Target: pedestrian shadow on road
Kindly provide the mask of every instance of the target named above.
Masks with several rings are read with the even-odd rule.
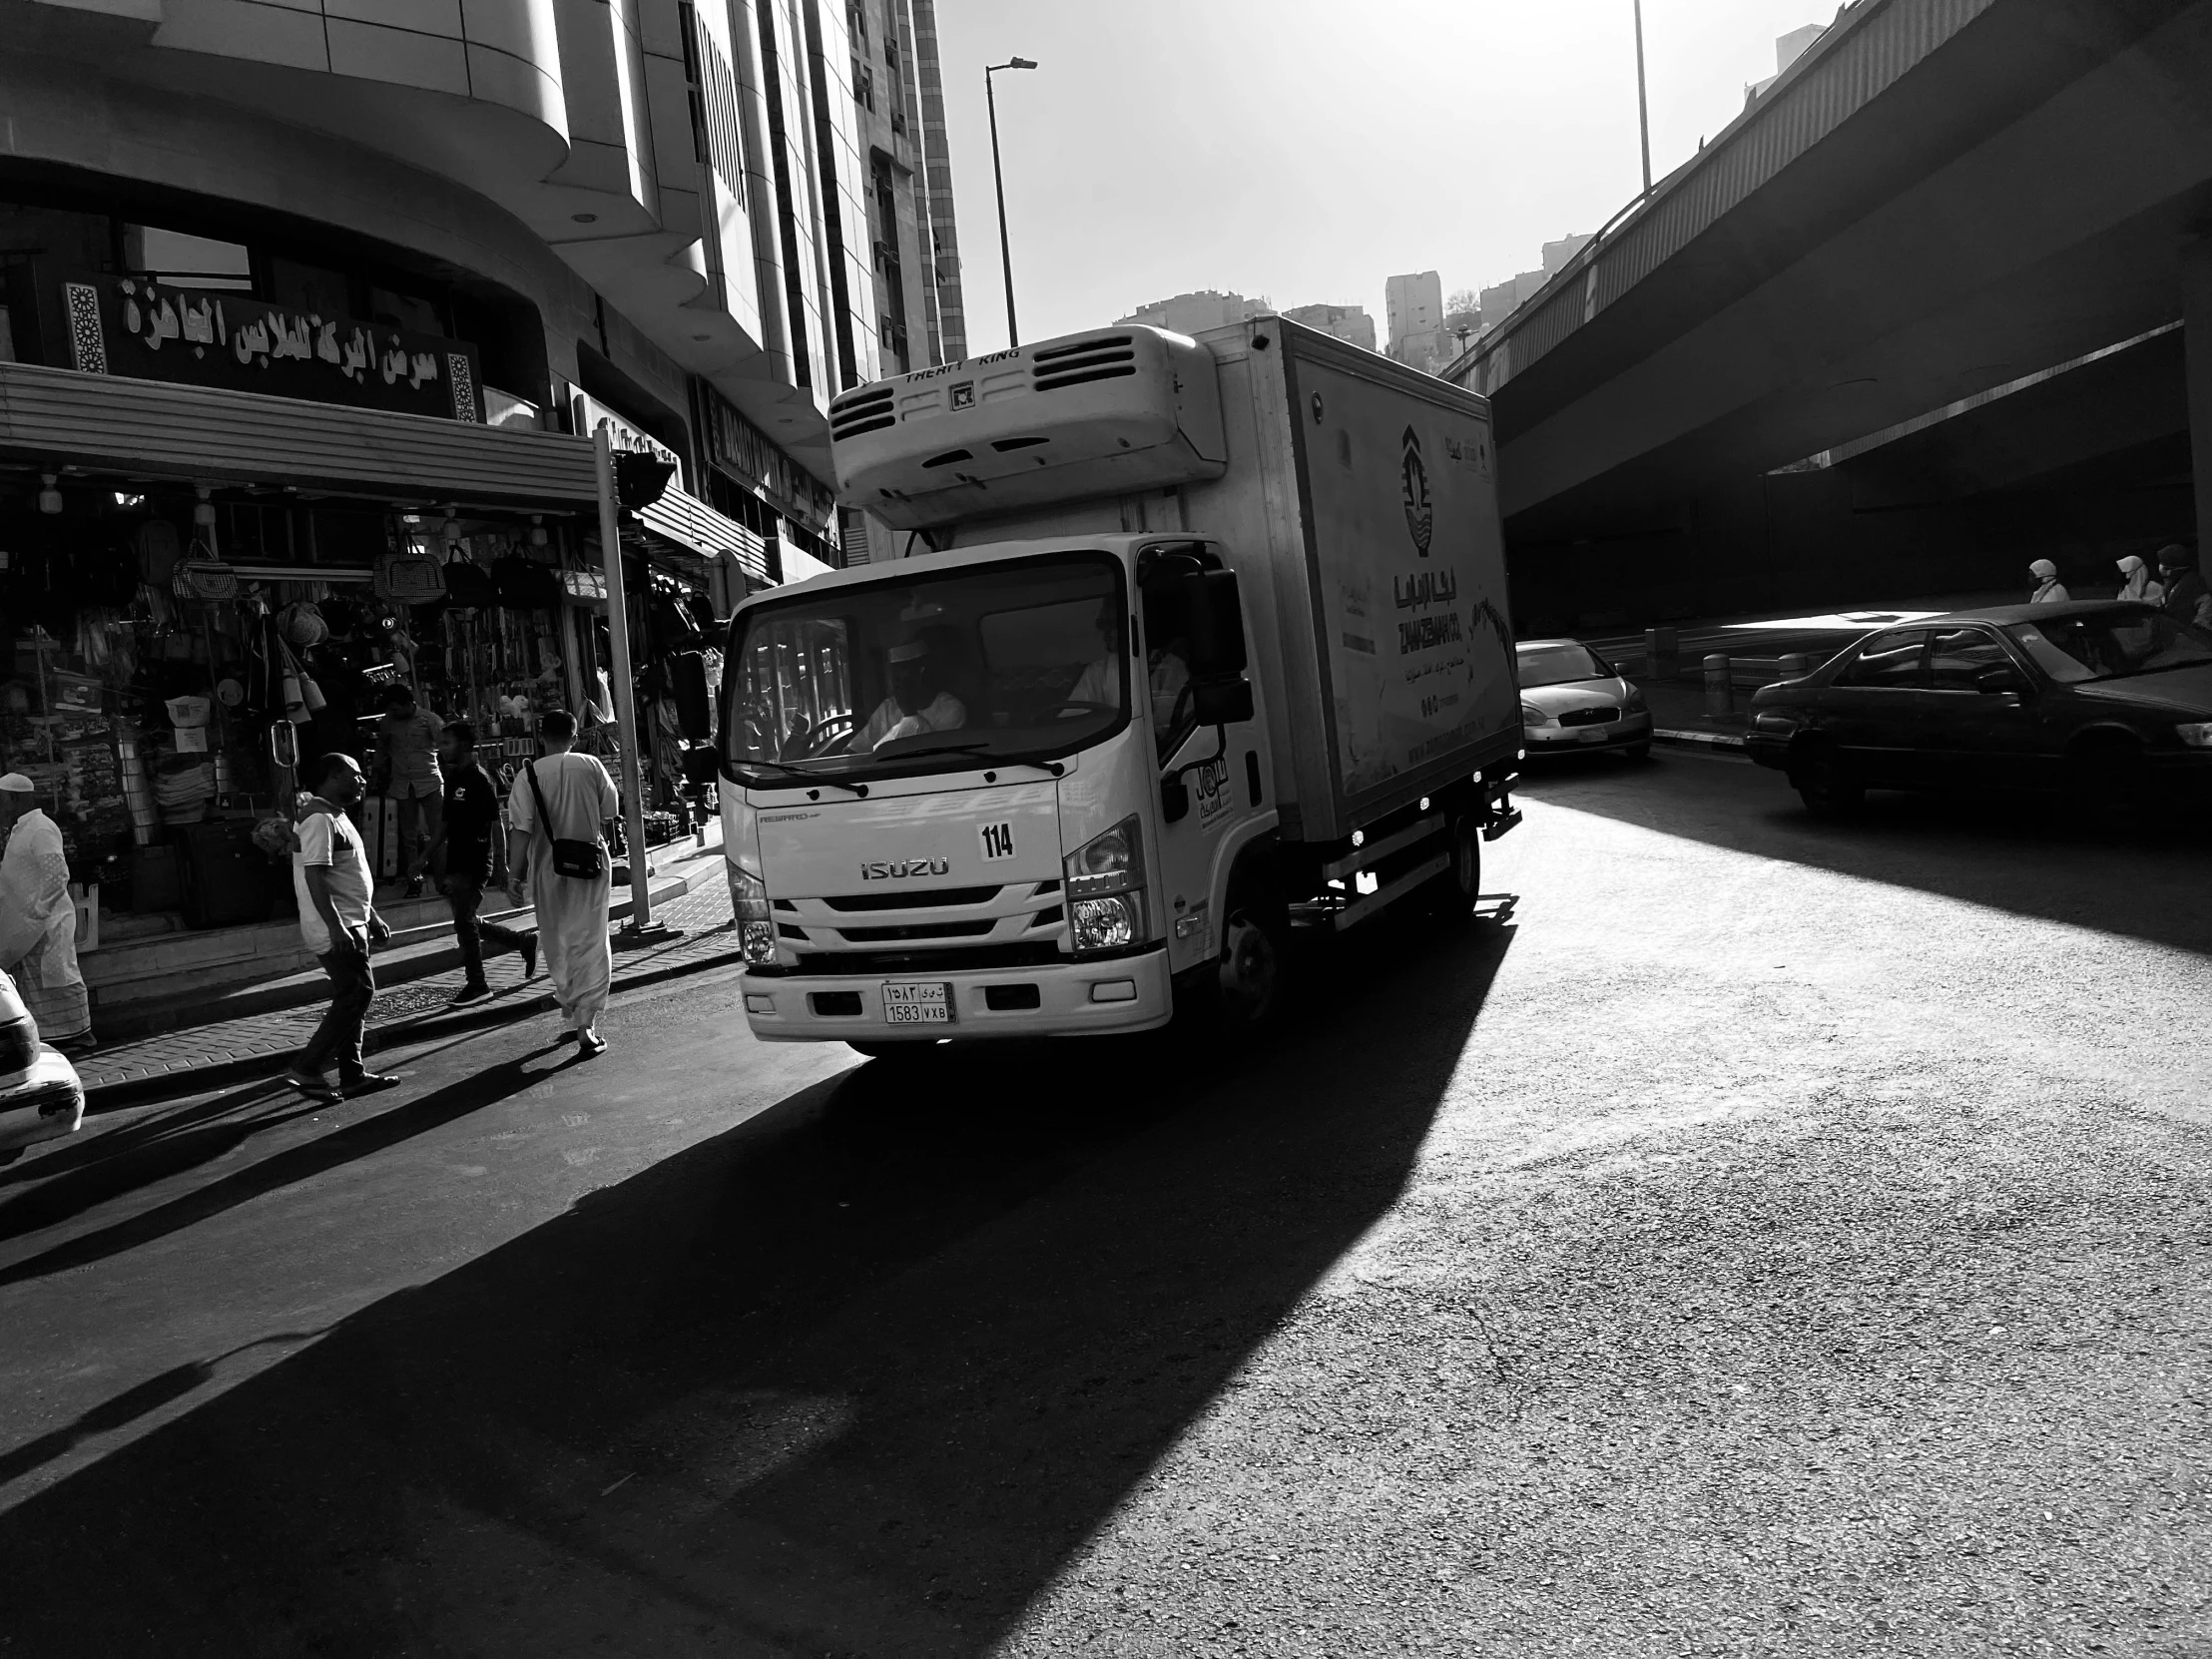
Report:
[[[536,1055],[525,1055],[269,1157],[144,1212],[61,1243],[40,1254],[0,1268],[0,1287],[82,1267],[167,1237],[252,1200],[375,1153],[520,1093],[545,1075],[545,1068],[526,1064]],[[35,1190],[0,1210],[0,1238],[20,1236],[113,1195],[99,1166],[84,1170],[81,1186]],[[330,1107],[311,1104],[275,1119],[210,1128],[205,1143],[185,1143],[183,1169],[219,1156],[256,1131]],[[134,1181],[126,1169],[118,1178],[134,1186],[176,1171],[158,1169]]]
[[[1327,1273],[1397,1202],[1448,1087],[1480,1086],[1476,1020],[1512,933],[1489,922],[1443,937],[1404,927],[1347,941],[1268,1051],[1234,1058],[1203,1037],[1168,1035],[856,1067],[576,1206],[505,1247],[345,1321],[330,1337],[0,1515],[0,1558],[57,1538],[98,1539],[97,1550],[52,1551],[9,1611],[22,1640],[114,1655],[216,1651],[450,1651],[982,1656],[1061,1572]],[[430,1097],[379,1132],[379,1146],[466,1105]],[[467,1103],[518,1083],[497,1073],[468,1087]]]

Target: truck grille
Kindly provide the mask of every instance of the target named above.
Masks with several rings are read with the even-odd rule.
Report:
[[[1007,944],[958,945],[916,950],[856,950],[826,952],[800,952],[794,969],[776,968],[770,976],[788,971],[804,975],[855,975],[1047,966],[1071,959],[1050,942],[1019,942]],[[770,971],[756,966],[748,971],[759,976]]]
[[[1557,717],[1561,727],[1579,727],[1605,724],[1620,720],[1622,712],[1620,708],[1612,706],[1568,710]]]
[[[851,943],[871,943],[948,938],[973,938],[989,934],[997,924],[993,919],[911,925],[872,926],[837,929],[838,936]]]
[[[892,388],[886,385],[877,385],[854,392],[832,403],[830,417],[832,441],[841,441],[865,432],[892,427],[895,423]]]
[[[961,906],[987,903],[1002,891],[999,886],[983,886],[914,891],[841,895],[822,898],[819,902],[840,912],[874,912],[938,906]]]
[[[913,946],[934,961],[939,954],[1020,944],[1024,948],[1041,948],[1054,959],[1067,926],[1059,879],[1001,885],[861,892],[776,900],[779,937],[804,957],[839,962],[878,952],[882,946]]]

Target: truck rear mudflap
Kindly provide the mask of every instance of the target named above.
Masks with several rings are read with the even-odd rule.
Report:
[[[1003,1039],[1134,1032],[1164,1025],[1174,1011],[1167,951],[1160,948],[1136,955],[1020,968],[913,970],[882,976],[748,973],[742,982],[748,1022],[757,1038],[774,1041],[929,1042]]]

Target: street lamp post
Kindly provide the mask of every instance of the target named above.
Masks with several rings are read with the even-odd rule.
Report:
[[[1031,70],[1037,67],[1036,62],[1015,56],[1005,64],[986,66],[986,91],[993,157],[993,165],[1000,233],[1005,296],[1010,347],[1019,345],[1015,304],[995,110],[995,96],[992,75],[1001,70]]]
[[[1640,0],[1633,0],[1635,40],[1639,105],[1639,120],[1644,194],[1648,196],[1652,186],[1644,49]]]

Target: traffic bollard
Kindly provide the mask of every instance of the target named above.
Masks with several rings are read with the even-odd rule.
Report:
[[[1811,657],[1806,654],[1786,654],[1777,660],[1777,677],[1784,681],[1800,679],[1811,673],[1814,665]]]
[[[1726,717],[1735,714],[1734,705],[1731,660],[1726,654],[1706,655],[1703,660],[1705,695],[1705,712],[1708,717]]]

